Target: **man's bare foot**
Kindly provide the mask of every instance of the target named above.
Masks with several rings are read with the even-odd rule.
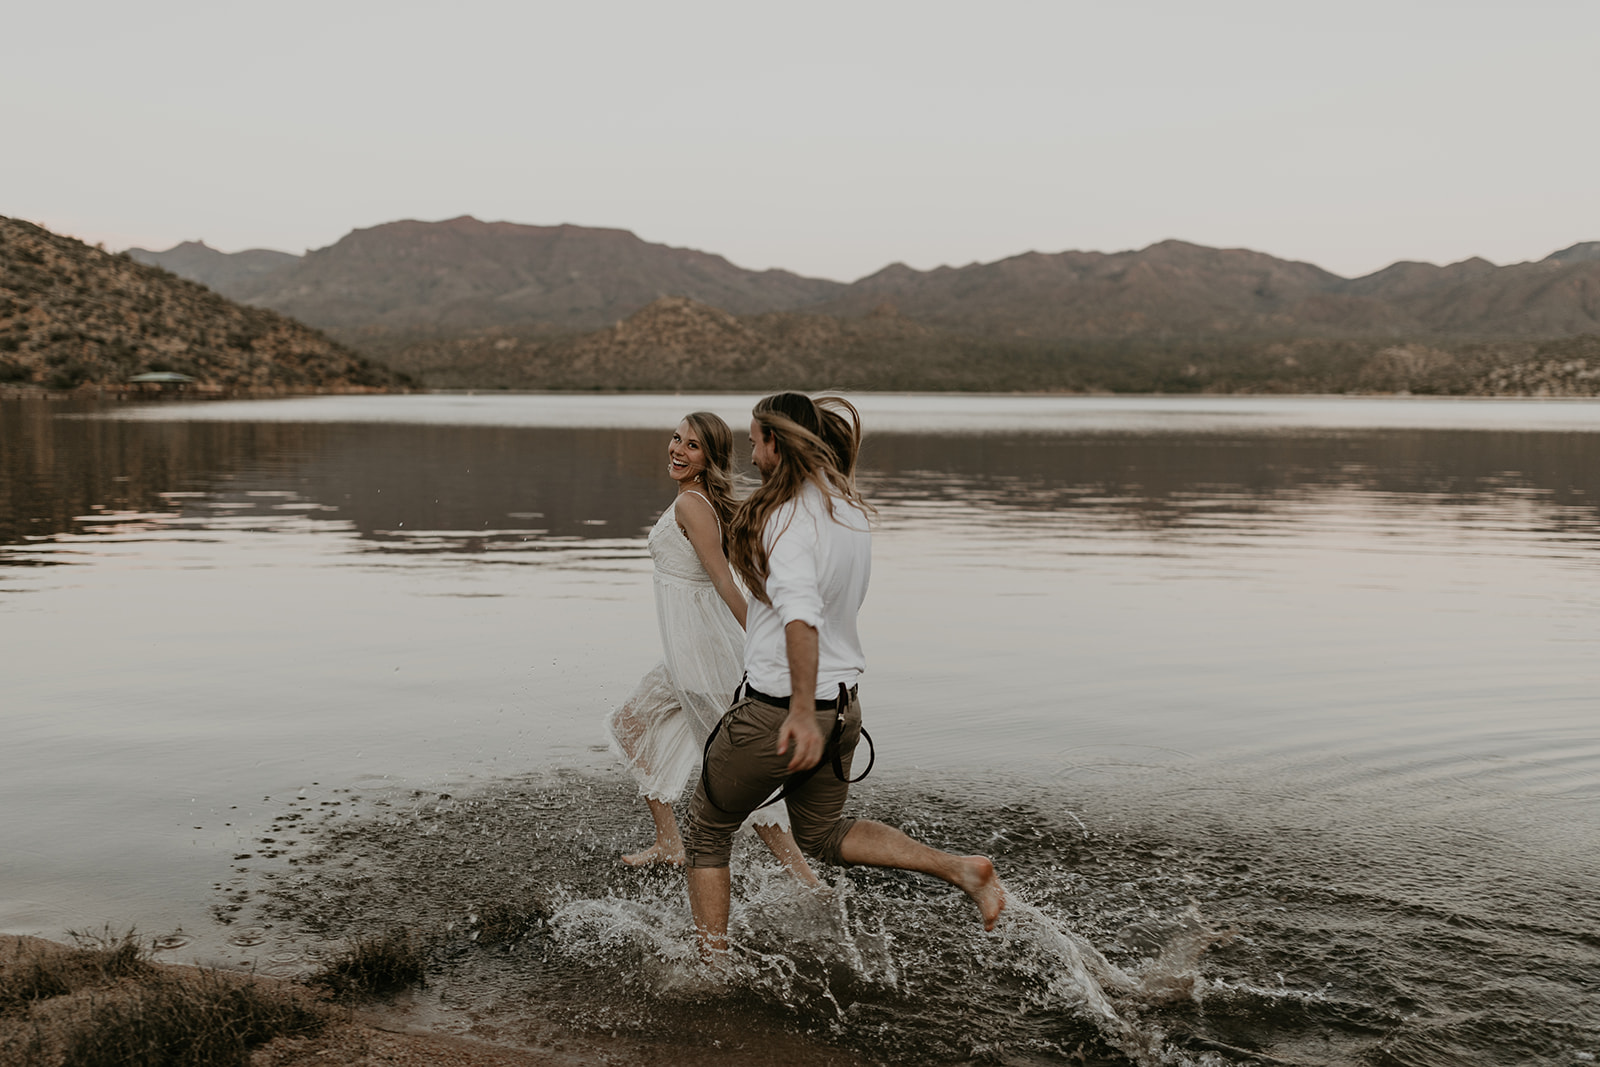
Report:
[[[986,931],[993,931],[1006,904],[1006,893],[996,874],[992,862],[985,856],[968,856],[961,859],[964,871],[955,884],[977,905]]]
[[[648,848],[631,854],[626,854],[621,857],[623,863],[632,866],[645,866],[659,864],[682,866],[685,861],[685,855],[681,845],[675,849],[658,841]]]

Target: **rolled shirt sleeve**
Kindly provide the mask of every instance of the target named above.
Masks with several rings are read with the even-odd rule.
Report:
[[[789,513],[769,526],[777,532],[768,545],[769,573],[766,591],[782,626],[799,620],[820,631],[823,623],[823,602],[820,584],[820,539],[815,517],[808,508],[796,508],[792,502],[785,510]]]
[[[795,499],[774,513],[763,535],[770,568],[765,588],[769,604],[752,597],[748,609],[745,649],[746,678],[750,686],[773,697],[791,694],[785,633],[788,623],[801,621],[818,631],[818,697],[829,696],[839,683],[853,684],[865,667],[856,620],[870,577],[870,533],[866,515],[844,501],[835,500],[831,515],[821,490],[807,485]]]

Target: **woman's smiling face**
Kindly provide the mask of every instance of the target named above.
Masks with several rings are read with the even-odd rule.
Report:
[[[668,455],[668,473],[672,479],[680,484],[697,480],[706,464],[702,443],[686,420],[678,424],[669,442]]]

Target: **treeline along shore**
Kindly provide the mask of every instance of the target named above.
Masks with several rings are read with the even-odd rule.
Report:
[[[1403,262],[1357,280],[1252,251],[1166,241],[1132,253],[1028,253],[995,263],[920,272],[898,264],[848,284],[775,271],[747,271],[709,253],[648,243],[623,230],[485,222],[466,217],[436,223],[405,221],[354,231],[333,245],[301,256],[258,249],[229,255],[190,241],[163,252],[108,253],[24,222],[0,218],[0,390],[124,389],[140,373],[166,372],[192,378],[196,389],[230,393],[425,388],[614,391],[808,389],[1102,393],[1333,393],[1480,396],[1600,396],[1600,241],[1573,245],[1538,262],[1499,266],[1478,259],[1445,266]]]

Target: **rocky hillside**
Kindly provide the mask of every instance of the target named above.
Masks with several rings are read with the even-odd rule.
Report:
[[[1069,343],[1025,338],[984,338],[952,333],[914,322],[884,304],[858,319],[810,313],[773,313],[739,317],[685,298],[661,298],[610,329],[560,338],[496,329],[414,342],[394,350],[388,358],[396,368],[433,387],[650,391],[808,389],[1217,393],[1400,393],[1485,396],[1600,396],[1600,336],[1557,340],[1426,344],[1314,339],[1290,341],[1180,340],[1162,346],[1114,341]]]
[[[262,308],[241,306],[194,282],[18,220],[0,217],[0,384],[70,388],[85,384],[115,384],[141,372],[164,370],[187,374],[210,386],[233,390],[329,388],[350,389],[381,388],[398,383],[397,375],[299,323]]]
[[[920,353],[917,362],[932,365],[925,346],[940,343],[932,331],[892,314],[853,320],[800,313],[772,313],[740,317],[686,297],[661,297],[612,327],[587,334],[556,337],[491,328],[458,336],[415,341],[386,356],[395,368],[431,386],[626,390],[765,389],[775,380],[805,387],[878,388],[941,388],[925,374],[897,380],[894,369],[912,353]]]

